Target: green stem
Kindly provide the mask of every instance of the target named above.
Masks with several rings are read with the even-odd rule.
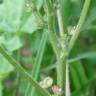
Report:
[[[71,96],[70,84],[69,73],[69,64],[66,64],[66,79],[65,92],[65,96]]]
[[[20,74],[18,73],[17,72],[15,81],[16,87],[16,89],[14,93],[16,94],[16,96],[20,95],[19,94],[20,81]],[[17,50],[17,60],[19,64],[20,62],[20,50]]]
[[[35,78],[36,81],[39,74],[41,63],[43,58],[44,50],[46,45],[47,39],[47,34],[48,36],[47,32],[44,32],[41,40],[39,48],[37,54],[36,60],[34,65],[32,69],[31,76]],[[25,96],[31,96],[32,95],[33,96],[35,91],[33,87],[29,84],[28,85],[26,91]]]
[[[40,91],[43,96],[50,96],[50,94],[37,83],[28,73],[24,70],[22,66],[15,61],[10,54],[7,53],[1,45],[0,46],[0,52],[4,57],[7,61],[8,59],[8,62],[14,66],[17,71],[18,72],[22,75],[20,76],[24,76],[27,80],[28,81],[30,82],[32,86],[33,86],[39,91]]]
[[[67,58],[66,51],[66,50],[64,38],[64,30],[62,17],[61,12],[61,8],[60,7],[62,6],[58,7],[59,3],[60,5],[60,0],[57,0],[58,3],[56,13],[57,13],[57,17],[59,29],[61,41],[60,40],[61,46],[62,47],[60,53],[59,58],[57,58],[57,81],[58,87],[59,85],[62,89],[64,91],[65,87],[66,77],[66,58],[67,60],[66,56]],[[64,92],[63,93],[62,96],[64,95]]]
[[[69,43],[68,52],[69,54],[70,52],[76,41],[76,40],[78,37],[80,33],[82,27],[85,21],[88,11],[91,1],[92,0],[85,0],[84,6],[82,12],[78,23],[75,31]]]
[[[63,37],[64,33],[63,22],[61,12],[60,7],[58,7],[60,4],[58,4],[57,7],[56,13],[57,13],[57,17],[59,28],[60,36]],[[59,1],[61,0],[57,0],[58,3],[60,3]]]

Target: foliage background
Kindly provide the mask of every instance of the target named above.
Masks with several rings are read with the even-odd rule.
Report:
[[[48,38],[42,35],[45,33],[44,26],[40,20],[37,13],[33,10],[34,6],[32,5],[35,5],[37,10],[42,16],[46,24],[47,20],[47,16],[46,12],[44,8],[44,0],[32,0],[32,3],[31,0],[0,0],[0,44],[2,44],[8,49],[6,49],[21,65],[23,67],[30,73],[36,60],[40,63],[41,61],[41,67],[39,71],[38,80],[39,81],[44,79],[45,77],[50,76],[54,79],[54,84],[56,84],[56,70],[55,65],[56,61],[56,57],[52,48],[49,37]],[[96,45],[96,0],[92,0],[86,20],[83,27],[81,31],[81,33],[72,50],[69,58],[73,59],[73,61],[75,61],[70,64],[70,81],[72,96],[96,96]],[[0,55],[0,96],[24,96],[26,88],[26,87],[28,83],[24,78],[21,78],[20,74],[17,72],[15,70],[1,54]],[[85,0],[61,0],[61,10],[63,18],[64,28],[64,29],[67,34],[67,28],[70,26],[76,26],[77,22],[78,22],[83,5]],[[55,30],[56,35],[58,35],[58,24],[56,16],[53,11],[54,32]],[[44,50],[44,54],[43,55],[43,51],[41,56],[37,58],[38,51],[40,48],[40,44],[41,44],[42,49]],[[53,8],[54,4],[52,4],[51,10],[55,9]],[[45,38],[42,40],[43,44],[40,43],[41,42],[41,38]]]

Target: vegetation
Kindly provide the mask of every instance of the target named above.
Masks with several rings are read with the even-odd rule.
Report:
[[[96,35],[96,11],[95,13],[96,7],[96,0],[0,0],[0,96],[96,96],[96,86],[95,82],[96,78],[96,69],[95,71],[96,63],[96,39],[95,41]]]

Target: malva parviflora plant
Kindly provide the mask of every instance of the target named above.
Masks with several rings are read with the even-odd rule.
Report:
[[[69,59],[70,55],[70,53],[81,31],[87,17],[87,16],[89,9],[92,0],[85,0],[83,6],[78,22],[76,26],[71,35],[67,32],[66,31],[65,23],[63,22],[66,22],[64,18],[62,11],[63,6],[61,5],[64,3],[65,3],[67,7],[68,3],[68,1],[71,1],[69,0],[43,0],[43,6],[41,12],[43,9],[45,16],[43,17],[40,13],[40,12],[35,5],[34,2],[30,3],[29,5],[27,4],[28,9],[27,11],[32,13],[33,14],[34,14],[37,19],[36,22],[39,28],[42,29],[43,33],[41,38],[39,47],[38,48],[34,65],[32,68],[32,71],[30,75],[14,58],[13,58],[11,54],[7,49],[6,45],[2,45],[4,44],[0,43],[0,53],[15,69],[20,75],[21,76],[23,76],[27,82],[28,83],[25,92],[25,96],[35,96],[36,92],[40,93],[41,95],[39,96],[73,96],[71,92],[70,82],[69,75],[70,77],[69,71],[70,73],[70,64],[71,60]],[[36,81],[38,81],[38,79],[40,70],[42,62],[44,56],[44,52],[46,48],[46,45],[48,41],[50,42],[52,47],[55,54],[56,60],[55,58],[56,65],[55,63],[56,71],[57,76],[56,74],[57,81],[55,86],[53,87],[52,86],[54,83],[52,78],[45,78],[41,83]],[[58,28],[58,33],[55,32],[56,28],[54,22],[56,19]],[[23,33],[19,34],[20,29],[19,27],[16,34],[23,35],[21,34]],[[53,93],[50,91],[50,88],[53,88]],[[37,25],[33,25],[34,27]],[[20,0],[22,1],[21,3],[24,1]],[[67,11],[68,10],[64,9],[65,10]],[[11,2],[10,0],[9,3]],[[47,86],[48,88],[45,87]],[[72,0],[74,1],[76,0]],[[46,53],[45,55],[47,55]],[[81,96],[80,94],[79,96]],[[18,5],[17,6],[18,8]],[[77,59],[78,61],[78,58]]]

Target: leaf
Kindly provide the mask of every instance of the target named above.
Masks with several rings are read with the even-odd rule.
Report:
[[[81,86],[78,74],[72,65],[70,68],[70,72],[72,79],[73,87],[74,85],[75,90],[81,88]]]
[[[42,32],[41,31],[43,30],[39,31],[40,30],[37,31],[30,36],[31,40],[30,40],[32,51],[34,54],[36,53],[39,47],[40,41],[42,36]]]
[[[95,7],[91,7],[93,8],[91,9],[88,17],[85,23],[85,27],[84,25],[83,30],[86,29],[88,29],[93,26],[96,25],[96,16],[95,12],[96,10],[96,6],[93,6]]]
[[[5,0],[5,4],[4,2],[6,10],[7,18],[6,17],[8,24],[9,22],[12,27],[13,25],[14,31],[18,30],[18,29],[20,25],[22,13],[24,5],[25,0],[11,0],[13,1],[8,0],[6,2]],[[18,4],[18,8],[17,6]]]
[[[43,0],[33,0],[34,6],[35,4],[38,10],[42,7],[43,3]]]
[[[0,81],[4,79],[4,77],[5,79],[7,75],[8,77],[8,75],[12,70],[13,72],[13,66],[8,63],[8,60],[7,62],[5,58],[1,56],[1,53],[0,55]],[[0,96],[1,96],[1,95],[0,94]]]
[[[69,60],[68,62],[71,63],[77,61],[81,59],[96,59],[96,52],[95,51],[93,52],[87,52],[82,54],[78,54],[80,55],[74,58],[70,59]]]
[[[9,29],[7,24],[6,26],[6,21],[5,20],[6,14],[4,6],[4,4],[0,4],[0,30],[4,30],[4,28],[7,28],[8,31]],[[7,29],[5,29],[5,30],[6,30]]]
[[[22,44],[20,40],[17,36],[15,36],[12,38],[7,42],[7,40],[5,40],[5,44],[6,48],[10,51],[14,51],[18,49],[22,46]]]
[[[25,21],[24,19],[22,18],[27,16],[26,15],[28,15],[30,13],[27,12],[26,11],[27,11],[26,4],[26,0],[11,0],[13,1],[9,0],[4,0],[4,2],[1,6],[0,4],[0,30],[8,32],[17,32],[19,30],[20,33],[22,31],[27,33],[31,33],[39,28],[37,27],[38,25],[36,19],[37,19],[35,15],[34,17],[34,13],[31,12],[30,14],[31,14],[33,15],[29,16],[28,16],[27,17]],[[23,14],[24,12],[26,13],[24,14]],[[42,5],[41,3],[40,6]],[[18,8],[17,6],[18,4]]]
[[[82,4],[81,0],[71,0],[71,2],[69,10],[71,9],[71,11],[69,11],[70,13],[69,17],[70,15],[69,20],[69,24],[72,24],[72,26],[76,26],[77,22],[78,18],[79,19],[81,11],[82,5]]]
[[[36,17],[33,13],[28,19],[25,24],[21,27],[21,31],[29,33],[32,33],[38,29],[39,29],[37,22]]]
[[[89,10],[89,13],[87,18],[84,27],[83,27],[83,30],[86,30],[86,29],[93,29],[93,28],[96,25],[96,12],[95,11],[96,11],[96,5],[95,4],[96,4],[96,0],[92,0],[92,2]],[[96,30],[96,27],[95,27],[95,30]],[[91,27],[92,27],[92,28]]]
[[[0,36],[0,44],[4,43],[4,36]]]
[[[1,12],[2,16],[4,16],[3,20],[0,24],[1,25],[2,25],[1,29],[2,27],[2,30],[12,32],[16,32],[18,29],[20,25],[22,13],[25,0],[4,0],[4,3],[2,5],[2,10],[5,10]],[[17,6],[18,4],[18,8]]]
[[[9,33],[10,34],[4,34],[0,36],[0,44],[4,44],[8,50],[8,51],[12,51],[11,52],[16,50],[20,48],[22,45],[22,44],[19,37],[15,35],[13,37],[13,35]]]
[[[49,39],[53,48],[53,50],[57,57],[60,55],[61,50],[61,46],[58,38],[56,34],[51,33],[53,32],[48,32]]]
[[[69,20],[70,10],[70,6],[71,8],[70,4],[71,6],[70,0],[60,0],[60,4],[62,17],[63,22],[64,32],[67,32],[67,28]],[[67,11],[66,12],[66,10],[67,10]]]

